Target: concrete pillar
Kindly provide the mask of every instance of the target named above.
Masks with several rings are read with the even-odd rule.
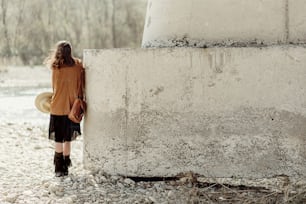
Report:
[[[85,124],[85,166],[96,166],[111,174],[148,177],[161,176],[174,176],[182,172],[192,171],[202,175],[214,177],[269,177],[282,174],[290,176],[306,176],[306,125],[306,79],[306,49],[297,47],[279,47],[269,48],[252,48],[182,49],[126,49],[85,51],[88,82],[87,87],[88,111]]]
[[[256,46],[292,43],[306,43],[306,22],[305,24],[306,15],[303,9],[305,9],[305,0],[265,0],[261,1],[247,0],[190,0],[186,1],[180,0],[149,0],[142,44],[143,47],[170,47],[168,46],[199,47],[228,46]]]
[[[119,174],[127,176],[158,177],[174,176],[180,173],[190,171],[209,177],[244,177],[253,178],[272,177],[280,174],[298,178],[306,176],[306,105],[306,50],[304,44],[306,42],[305,1],[301,0],[166,0],[149,0],[142,46],[147,49],[84,50],[84,62],[86,67],[88,110],[85,120],[84,155],[84,163],[87,168],[100,168],[110,174]],[[214,47],[205,49],[189,47]]]
[[[304,0],[288,0],[288,8],[289,12],[288,17],[289,31],[289,41],[293,43],[306,43],[306,14],[305,10],[306,6],[306,1]]]

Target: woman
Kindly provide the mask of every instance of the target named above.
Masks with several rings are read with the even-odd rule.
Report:
[[[75,140],[77,136],[81,135],[80,125],[79,123],[75,123],[68,119],[68,115],[75,99],[78,98],[83,98],[84,94],[84,69],[82,65],[81,60],[73,57],[70,42],[65,41],[58,42],[54,51],[47,59],[48,64],[52,70],[52,81],[53,95],[51,100],[50,111],[49,138],[50,139],[55,141],[55,152],[54,156],[55,176],[58,177],[68,175],[68,169],[71,165],[70,155],[71,149],[71,141]]]

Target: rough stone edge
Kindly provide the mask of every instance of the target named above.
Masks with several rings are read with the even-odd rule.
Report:
[[[267,42],[263,40],[257,39],[250,40],[246,41],[239,41],[230,39],[219,41],[208,41],[196,39],[189,38],[185,36],[186,37],[177,37],[172,39],[170,38],[164,40],[162,39],[158,40],[158,39],[153,40],[144,42],[142,44],[142,48],[169,48],[173,47],[198,48],[206,48],[223,47],[236,48],[245,47],[243,48],[250,47],[258,47],[281,46],[285,46],[292,45],[306,47],[306,41],[291,41],[287,43],[279,41],[277,42]]]

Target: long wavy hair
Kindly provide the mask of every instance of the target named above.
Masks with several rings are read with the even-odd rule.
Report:
[[[59,41],[56,45],[56,47],[47,58],[44,63],[50,66],[50,68],[57,69],[58,69],[64,66],[71,66],[75,65],[75,60],[73,59],[71,45],[68,41]]]

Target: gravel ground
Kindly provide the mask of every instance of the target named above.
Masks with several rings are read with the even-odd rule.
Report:
[[[241,188],[232,189],[224,185],[218,184],[210,184],[205,181],[201,183],[191,174],[187,174],[179,178],[163,181],[135,181],[129,178],[107,175],[100,171],[87,171],[83,169],[82,162],[82,137],[74,142],[71,154],[73,165],[70,169],[70,175],[62,178],[55,178],[53,174],[53,166],[52,162],[53,154],[53,143],[47,139],[47,126],[36,126],[29,124],[9,124],[1,124],[1,134],[0,139],[2,146],[0,150],[0,203],[110,203],[209,203],[230,202],[238,201],[249,195],[249,199],[254,199],[254,196],[268,195],[274,193],[273,199],[279,199],[280,194],[275,191],[264,190],[263,188]]]
[[[53,156],[53,142],[47,139],[47,126],[37,126],[25,123],[21,124],[5,123],[0,125],[1,132],[0,139],[2,146],[0,150],[0,203],[27,203],[31,204],[36,203],[95,203],[302,203],[306,202],[304,184],[299,181],[299,186],[292,184],[287,177],[280,177],[271,179],[259,180],[225,179],[213,179],[198,177],[190,172],[171,179],[157,180],[128,178],[116,176],[107,175],[101,171],[95,170],[84,170],[82,163],[82,137],[73,143],[71,154],[73,165],[70,169],[69,176],[58,178],[54,177],[53,171],[54,169],[52,162]]]

